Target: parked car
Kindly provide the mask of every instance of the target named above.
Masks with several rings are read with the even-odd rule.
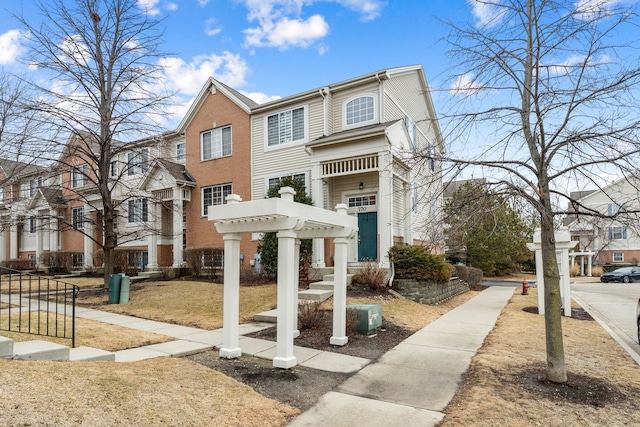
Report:
[[[600,278],[600,282],[620,282],[629,283],[635,280],[640,280],[640,267],[622,267],[610,272],[602,274]]]

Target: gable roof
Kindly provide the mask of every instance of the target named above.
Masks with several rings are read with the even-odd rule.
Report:
[[[189,187],[194,187],[196,182],[195,178],[188,172],[183,164],[176,163],[163,159],[155,159],[140,182],[138,187],[141,189],[147,189],[154,176],[156,176],[156,171],[163,171],[170,175],[175,181],[176,185],[185,185]]]
[[[43,199],[49,207],[54,208],[63,207],[67,205],[66,201],[62,193],[62,189],[58,187],[39,187],[29,203],[29,209],[32,209],[36,207],[40,199]]]
[[[47,170],[47,168],[37,165],[23,162],[0,158],[0,167],[7,177],[8,179],[13,181],[23,177],[36,174],[41,173]]]

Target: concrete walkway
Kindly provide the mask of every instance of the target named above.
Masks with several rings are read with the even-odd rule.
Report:
[[[377,362],[367,366],[342,384],[337,389],[324,395],[315,406],[300,415],[288,425],[293,427],[322,425],[341,426],[380,426],[401,425],[426,427],[435,426],[445,417],[443,411],[454,396],[473,357],[493,327],[502,310],[513,294],[515,287],[490,287],[469,301],[444,315],[404,341],[383,356]]]

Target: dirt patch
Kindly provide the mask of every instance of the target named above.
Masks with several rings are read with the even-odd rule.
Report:
[[[590,314],[585,310],[581,308],[571,308],[571,318],[578,320],[594,321],[594,320]],[[521,309],[528,313],[535,314],[539,314],[539,310],[537,306],[528,306]]]

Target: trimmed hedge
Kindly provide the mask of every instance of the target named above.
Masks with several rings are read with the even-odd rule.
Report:
[[[396,278],[420,281],[445,282],[449,280],[454,267],[446,261],[444,255],[433,255],[426,247],[420,246],[394,246],[389,250],[389,254],[394,265]]]

